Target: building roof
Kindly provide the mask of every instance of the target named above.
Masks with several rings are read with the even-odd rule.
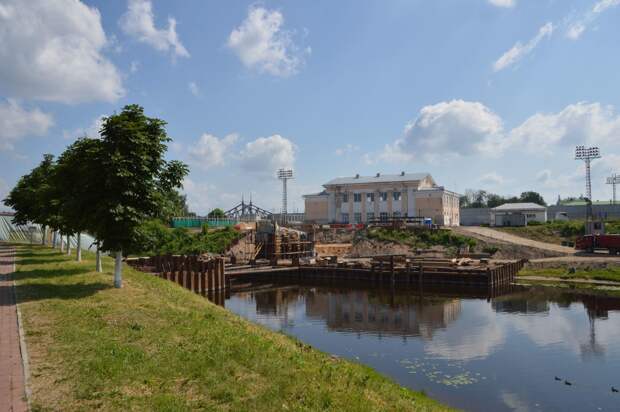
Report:
[[[529,210],[546,210],[546,207],[533,203],[507,203],[502,205],[492,208],[492,210],[497,211],[508,211]]]
[[[357,184],[380,183],[405,182],[412,181],[421,181],[427,177],[431,177],[429,173],[402,173],[400,174],[392,174],[388,175],[380,174],[376,176],[365,176],[341,177],[335,178],[324,184],[324,186],[346,185]]]
[[[556,206],[585,206],[586,204],[585,200],[575,200],[573,201],[563,201],[558,205]],[[597,201],[592,201],[592,205],[608,205],[613,204],[613,201],[609,200],[595,200]]]
[[[306,198],[307,197],[326,196],[328,196],[328,194],[324,189],[322,192],[307,194],[303,195],[302,197]]]

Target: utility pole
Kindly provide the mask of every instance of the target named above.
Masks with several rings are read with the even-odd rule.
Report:
[[[586,168],[586,197],[592,201],[591,184],[591,160],[601,157],[599,147],[591,147],[587,148],[582,145],[576,147],[575,156],[575,160],[584,160]]]
[[[293,171],[290,169],[279,169],[277,173],[277,177],[282,180],[283,186],[282,197],[282,201],[281,220],[282,224],[286,224],[287,206],[287,182],[289,179],[293,179]]]
[[[620,183],[620,175],[614,173],[611,176],[607,177],[606,183],[612,185],[613,195],[612,200],[613,198],[612,204],[616,205],[616,185]]]

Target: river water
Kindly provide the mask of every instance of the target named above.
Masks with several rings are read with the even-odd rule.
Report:
[[[620,393],[612,393],[611,386],[620,387],[620,299],[594,296],[548,288],[525,288],[492,298],[469,293],[465,298],[462,293],[379,290],[361,288],[290,285],[276,286],[265,289],[234,294],[224,302],[225,307],[251,321],[298,338],[320,350],[366,364],[404,385],[457,408],[473,411],[620,411]]]

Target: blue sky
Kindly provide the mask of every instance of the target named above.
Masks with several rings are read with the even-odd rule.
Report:
[[[265,208],[279,209],[281,188],[274,174],[278,167],[293,167],[296,178],[290,185],[289,209],[303,209],[301,194],[318,191],[326,180],[343,175],[429,171],[441,185],[459,192],[480,188],[506,195],[537,189],[549,200],[584,193],[583,165],[572,159],[575,144],[599,145],[604,156],[593,165],[593,198],[610,199],[612,189],[603,182],[611,172],[620,172],[620,42],[620,0],[582,0],[294,1],[232,2],[188,0],[182,2],[156,1],[0,0],[0,196],[6,193],[20,176],[37,164],[43,153],[59,154],[76,136],[97,134],[97,121],[132,102],[144,106],[147,114],[167,120],[172,142],[168,156],[186,161],[192,169],[184,185],[193,209],[202,214],[214,207],[232,208],[244,193]]]

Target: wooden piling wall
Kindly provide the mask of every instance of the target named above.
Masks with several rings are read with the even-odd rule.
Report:
[[[169,280],[197,293],[206,295],[226,290],[228,286],[224,271],[224,262],[222,258],[215,258],[207,261],[199,260],[197,256],[189,256],[168,255],[143,258],[127,259],[127,263],[133,267],[139,270],[152,273],[159,277]]]
[[[523,268],[524,260],[504,263],[490,267],[444,267],[431,265],[425,266],[423,262],[408,264],[404,267],[396,267],[390,262],[373,265],[371,269],[330,266],[269,267],[238,270],[229,267],[226,277],[235,282],[283,279],[292,280],[298,279],[309,280],[332,280],[375,283],[384,284],[407,284],[411,285],[426,284],[441,284],[464,285],[487,286],[491,287],[509,285],[513,283],[519,270]]]

